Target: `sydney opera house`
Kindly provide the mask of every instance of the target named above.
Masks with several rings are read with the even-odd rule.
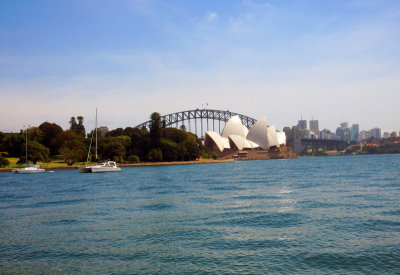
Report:
[[[286,145],[286,138],[285,133],[276,131],[274,126],[268,126],[266,116],[260,119],[249,129],[241,123],[239,116],[233,116],[226,124],[221,135],[212,131],[206,131],[204,138],[204,144],[208,150],[216,153],[220,159],[227,159],[231,158],[236,159],[246,159],[250,160],[263,159],[267,159],[290,158],[294,157],[292,148]]]

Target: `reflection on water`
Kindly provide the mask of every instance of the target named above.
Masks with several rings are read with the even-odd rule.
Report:
[[[226,273],[249,274],[282,273],[400,273],[400,188],[399,155],[375,156],[313,158],[276,161],[253,161],[217,164],[158,167],[125,168],[119,174],[80,174],[75,171],[57,171],[53,174],[27,175],[0,174],[0,261],[1,273],[9,274],[56,273],[118,273],[177,274],[197,273],[206,274]]]

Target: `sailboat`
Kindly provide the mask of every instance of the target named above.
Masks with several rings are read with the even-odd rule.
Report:
[[[26,163],[27,167],[26,167],[19,169],[12,170],[13,173],[20,174],[26,174],[43,173],[47,171],[45,169],[41,169],[39,165],[35,165],[31,164],[28,163],[28,126],[26,129]]]
[[[122,170],[118,167],[115,161],[101,161],[96,164],[97,165],[92,165],[78,168],[78,172],[81,173],[91,173],[110,172],[117,172]],[[95,150],[96,160],[97,158],[97,107],[96,109],[96,113],[95,132]],[[91,148],[93,137],[93,132],[92,135],[86,162],[87,163],[89,159]]]

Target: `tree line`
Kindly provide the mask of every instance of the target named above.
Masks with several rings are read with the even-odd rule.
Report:
[[[198,159],[201,155],[205,156],[209,155],[196,135],[185,131],[184,126],[180,129],[165,127],[165,121],[161,121],[161,115],[156,112],[151,114],[149,130],[144,127],[140,129],[131,127],[119,128],[109,131],[104,136],[98,131],[97,147],[98,160],[114,160],[118,162],[129,162],[133,163],[141,161],[185,161]],[[21,164],[25,162],[25,131],[28,131],[28,161],[34,163],[39,161],[46,162],[56,159],[62,159],[70,166],[77,162],[86,161],[90,147],[90,161],[96,161],[94,143],[94,130],[87,134],[83,123],[85,119],[81,116],[72,117],[70,121],[70,129],[64,130],[55,123],[44,122],[38,126],[23,130],[17,134],[5,134],[0,132],[0,152],[9,157],[18,157]],[[4,157],[0,156],[0,165],[4,164]]]

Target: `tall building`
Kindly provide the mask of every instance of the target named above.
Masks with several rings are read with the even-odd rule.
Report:
[[[319,124],[318,120],[310,120],[310,130],[316,134],[317,135],[319,135]]]
[[[344,141],[349,141],[350,139],[350,129],[347,127],[345,126],[348,126],[348,123],[346,122],[340,124],[341,126],[336,129],[336,135],[341,137],[339,138]]]
[[[370,130],[370,137],[375,137],[373,138],[381,139],[381,129],[376,127],[376,128]]]
[[[353,124],[350,130],[350,141],[358,141],[359,135],[359,124]]]
[[[298,123],[299,130],[302,130],[307,129],[307,120],[299,120]]]

